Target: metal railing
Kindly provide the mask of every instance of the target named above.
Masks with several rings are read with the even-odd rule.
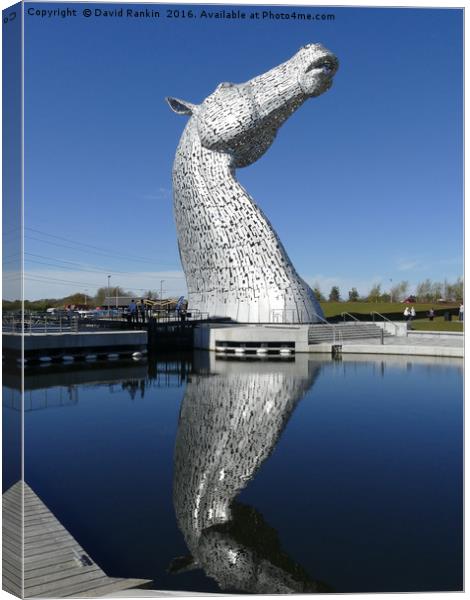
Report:
[[[209,314],[197,310],[186,313],[164,312],[152,313],[146,313],[144,319],[140,313],[137,318],[131,319],[127,314],[113,315],[97,318],[83,317],[76,314],[68,316],[63,314],[55,315],[48,313],[39,313],[33,312],[25,313],[23,318],[21,313],[3,314],[2,319],[2,333],[12,333],[29,335],[38,334],[83,332],[102,329],[134,329],[145,329],[150,321],[157,324],[179,324],[209,321]]]
[[[391,324],[395,329],[396,334],[398,332],[398,328],[397,324],[392,321],[387,317],[383,315],[380,313],[374,311],[369,314],[372,316],[372,320],[375,324],[375,317],[376,315],[382,319],[383,319],[384,322],[387,322]]]
[[[342,312],[341,315],[343,318],[343,322],[347,321],[345,317],[347,316],[351,317],[354,321],[354,322],[359,323],[360,321],[360,320],[350,313],[346,312]]]
[[[2,331],[5,333],[22,333],[26,334],[43,333],[57,333],[78,331],[79,325],[79,320],[75,318],[59,317],[52,317],[48,315],[36,314],[25,315],[24,319],[17,315],[3,315],[2,320]]]

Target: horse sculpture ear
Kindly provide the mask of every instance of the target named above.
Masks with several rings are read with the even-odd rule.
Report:
[[[196,105],[193,104],[186,101],[180,100],[176,98],[170,97],[165,98],[168,103],[170,107],[175,113],[183,115],[192,115],[196,110]]]

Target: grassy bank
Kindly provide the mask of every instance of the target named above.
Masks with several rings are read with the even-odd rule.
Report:
[[[454,317],[452,321],[444,321],[443,317],[438,317],[431,322],[427,319],[417,319],[412,322],[412,330],[423,331],[438,331],[461,332],[463,331],[463,323],[458,321],[458,319]]]
[[[327,319],[334,318],[338,319],[342,313],[346,312],[360,317],[376,312],[386,316],[391,320],[401,321],[404,320],[403,313],[406,305],[400,303],[380,302],[376,303],[372,302],[321,302],[321,306]],[[417,330],[442,331],[463,331],[463,324],[458,321],[458,316],[453,313],[451,321],[445,321],[442,312],[450,310],[455,313],[458,308],[459,304],[447,304],[415,303],[413,305],[417,314],[417,318],[413,320],[412,329]],[[428,320],[427,314],[432,307],[437,315],[432,322]]]

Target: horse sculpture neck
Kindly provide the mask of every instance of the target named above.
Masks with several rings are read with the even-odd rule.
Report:
[[[180,140],[173,168],[174,210],[182,265],[187,279],[189,307],[213,317],[226,317],[238,322],[255,323],[281,322],[308,323],[320,320],[322,311],[309,286],[300,278],[269,221],[235,177],[235,169],[255,162],[271,145],[280,126],[308,97],[320,94],[331,85],[331,78],[337,66],[336,59],[321,46],[306,46],[289,61],[244,84],[222,84],[199,107],[173,99],[168,100],[176,112],[192,115]]]

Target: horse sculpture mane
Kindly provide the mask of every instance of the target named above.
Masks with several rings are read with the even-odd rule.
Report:
[[[237,322],[252,323],[287,322],[292,323],[313,323],[322,319],[322,311],[310,288],[297,273],[271,224],[235,177],[235,170],[253,163],[263,155],[273,142],[279,128],[308,98],[317,96],[329,89],[338,66],[338,60],[318,43],[302,47],[290,60],[243,84],[222,83],[199,106],[173,98],[166,98],[171,108],[179,114],[190,115],[177,150],[173,170],[174,208],[180,254],[187,282],[189,308],[216,317],[225,317]]]

